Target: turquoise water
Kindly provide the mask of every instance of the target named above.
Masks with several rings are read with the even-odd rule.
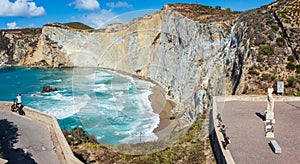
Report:
[[[57,119],[62,129],[69,129],[80,126],[91,135],[95,135],[98,141],[109,144],[128,143],[140,142],[140,134],[142,134],[142,141],[152,141],[158,138],[153,132],[159,122],[159,118],[158,114],[153,113],[148,97],[151,92],[152,83],[119,74],[111,71],[88,68],[60,69],[30,69],[23,67],[6,67],[0,69],[0,83],[1,87],[0,101],[12,101],[18,92],[22,94],[23,104],[46,113],[54,115]],[[44,85],[50,85],[58,88],[58,92],[46,93],[40,93]]]

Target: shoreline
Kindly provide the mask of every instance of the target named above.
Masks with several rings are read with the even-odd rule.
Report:
[[[176,104],[170,101],[165,98],[165,92],[163,88],[156,84],[153,88],[152,86],[152,93],[148,96],[150,103],[151,101],[151,106],[154,113],[159,114],[159,123],[157,127],[153,131],[158,138],[158,140],[164,139],[164,138],[169,136],[172,132],[176,125],[175,122],[176,124],[175,120],[172,120],[170,119],[171,115],[171,111],[174,107],[175,105]]]

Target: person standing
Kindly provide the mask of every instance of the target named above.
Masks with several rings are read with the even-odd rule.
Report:
[[[22,105],[22,98],[20,93],[19,92],[16,98],[17,100],[17,104],[16,102],[17,106],[19,105]]]

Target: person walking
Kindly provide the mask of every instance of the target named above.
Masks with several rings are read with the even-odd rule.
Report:
[[[216,127],[221,127],[222,123],[221,113],[219,111],[216,118],[218,122],[218,126]]]
[[[223,135],[224,139],[226,136],[226,128],[224,124],[223,124],[220,129],[220,131]]]

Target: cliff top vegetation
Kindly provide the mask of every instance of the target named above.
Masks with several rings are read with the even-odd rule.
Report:
[[[89,26],[84,24],[80,22],[71,22],[62,24],[57,22],[53,22],[55,23],[49,23],[43,26],[45,26],[56,27],[70,30],[83,31],[90,32],[94,30],[93,28],[89,27]]]
[[[236,18],[240,13],[241,12],[237,12],[233,11],[229,8],[223,9],[219,6],[214,7],[201,5],[195,4],[185,4],[179,3],[177,4],[167,4],[163,7],[165,8],[169,7],[173,10],[176,11],[186,17],[195,21],[197,21],[205,23],[216,22],[232,20]]]
[[[80,22],[70,22],[68,23],[64,23],[64,25],[66,25],[70,27],[71,28],[85,30],[92,30],[93,28],[87,25]]]
[[[34,35],[39,34],[39,36],[42,32],[42,29],[40,28],[24,28],[22,29],[6,29],[0,30],[0,32],[3,31],[1,32],[15,34],[30,35]]]

